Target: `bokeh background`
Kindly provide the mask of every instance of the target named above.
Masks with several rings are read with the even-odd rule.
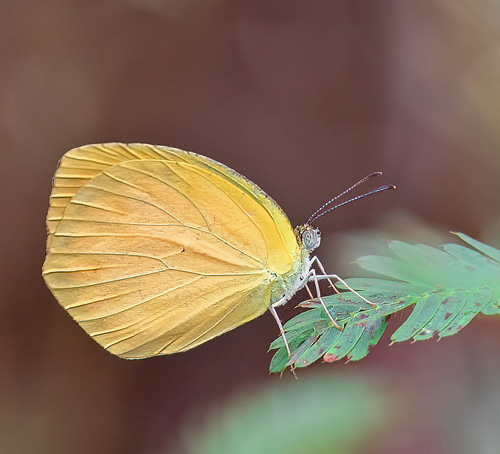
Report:
[[[0,201],[1,206],[0,267],[0,453],[182,453],[202,435],[219,441],[218,453],[228,452],[223,447],[228,430],[223,418],[235,421],[262,395],[270,402],[284,387],[310,403],[311,383],[331,381],[331,387],[316,386],[323,397],[315,407],[276,405],[273,411],[249,412],[243,430],[257,440],[268,425],[254,426],[270,413],[283,441],[300,432],[299,419],[323,422],[334,413],[348,427],[350,421],[367,423],[350,436],[358,441],[344,452],[377,453],[497,453],[500,442],[500,366],[498,318],[478,318],[460,334],[442,341],[389,346],[383,341],[360,363],[317,365],[300,372],[297,383],[290,374],[269,377],[267,345],[277,336],[277,326],[268,314],[203,346],[182,354],[139,361],[120,361],[97,346],[58,305],[40,278],[45,246],[45,217],[53,172],[62,153],[75,146],[104,141],[143,142],[173,146],[205,154],[232,167],[264,188],[287,212],[293,224],[301,223],[324,201],[368,173],[382,169],[381,183],[395,183],[399,189],[350,205],[320,220],[324,241],[319,253],[327,267],[347,278],[360,272],[348,262],[377,248],[376,240],[402,239],[433,244],[455,240],[447,231],[460,231],[498,246],[500,235],[500,5],[492,0],[355,1],[145,0],[5,0],[0,3]],[[339,424],[338,419],[295,452],[336,452],[334,442],[314,445]],[[279,442],[266,444],[268,453],[281,452]],[[282,313],[285,320],[297,312],[292,303]],[[367,392],[341,384],[357,382]],[[326,388],[336,390],[341,406]]]

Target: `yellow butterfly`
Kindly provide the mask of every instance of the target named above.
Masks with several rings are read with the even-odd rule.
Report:
[[[314,213],[306,224],[293,229],[285,213],[265,192],[237,172],[207,157],[173,148],[140,144],[107,143],[85,146],[68,151],[63,157],[54,177],[47,220],[47,254],[43,267],[43,276],[52,294],[90,336],[110,352],[123,358],[134,359],[186,351],[259,316],[269,309],[274,316],[284,337],[284,332],[276,310],[309,282],[314,282],[321,303],[318,279],[340,279],[335,275],[327,275],[318,258],[309,254],[320,245],[320,232],[309,224],[335,207],[326,208],[330,201]]]

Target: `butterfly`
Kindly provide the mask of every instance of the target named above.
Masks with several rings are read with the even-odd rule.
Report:
[[[135,359],[186,351],[258,317],[268,310],[273,314],[287,347],[286,337],[276,310],[310,282],[314,284],[316,293],[332,323],[337,324],[322,301],[318,282],[323,279],[342,281],[337,275],[329,275],[313,252],[321,243],[320,231],[310,225],[327,212],[346,203],[331,206],[332,201],[379,172],[369,175],[316,210],[305,224],[294,228],[279,205],[254,183],[225,165],[204,156],[174,148],[141,144],[105,143],[84,146],[70,150],[62,158],[54,177],[47,218],[47,253],[42,272],[45,282],[58,302],[88,334],[104,348],[122,358]],[[391,188],[385,185],[367,194]]]

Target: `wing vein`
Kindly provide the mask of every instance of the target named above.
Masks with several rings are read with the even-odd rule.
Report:
[[[139,237],[159,240],[182,245],[182,243],[175,241],[164,236],[150,235],[145,235],[137,233],[132,234],[98,233],[93,234],[85,233],[78,234],[74,233],[64,233],[56,231],[53,236],[60,237],[71,237],[75,238],[92,237],[113,237],[117,238],[122,237],[126,238],[129,237]],[[165,224],[157,226],[174,227],[183,227],[199,231],[211,235],[218,240],[261,265],[265,265],[265,263],[257,258],[246,252],[239,249],[216,234],[195,226],[191,226],[183,224],[170,224],[172,225]],[[84,221],[76,219],[70,219],[74,222],[93,222],[106,224],[108,221]],[[114,222],[109,222],[109,224],[117,224]],[[65,222],[70,220],[65,218]]]
[[[185,349],[194,343],[199,339],[211,331],[216,327],[223,321],[238,307],[237,305],[233,305],[231,309],[222,317],[216,322],[207,329],[200,334],[182,347],[182,350]],[[168,346],[167,344],[160,349],[160,352],[167,348]]]
[[[169,271],[174,271],[182,273],[191,274],[199,276],[232,276],[230,277],[239,276],[252,276],[260,274],[265,274],[260,270],[252,272],[232,273],[204,273],[181,268],[167,267],[168,268],[138,274],[120,277],[113,279],[86,284],[78,285],[73,285],[65,287],[59,287],[51,286],[56,290],[66,290],[80,288],[85,288],[100,285],[113,283],[126,280],[138,278],[155,274],[158,274]],[[57,271],[53,272],[57,274]]]
[[[101,319],[105,319],[106,317],[122,313],[139,306],[145,303],[147,303],[163,296],[169,293],[191,284],[199,280],[204,278],[206,276],[197,276],[197,277],[176,286],[168,289],[158,294],[143,300],[141,300],[134,304],[130,306],[112,313],[108,313],[102,316],[97,317],[83,320],[81,321],[92,321]],[[107,331],[98,334],[105,334],[118,331],[124,329],[123,327],[119,328],[111,329]],[[142,319],[131,324],[126,327],[129,328],[134,325],[142,321]]]
[[[130,325],[129,327],[137,325],[139,329],[145,324],[150,324],[154,323],[163,317],[163,313],[152,317],[145,317]],[[143,333],[143,331],[139,331],[132,334],[125,338],[119,339],[106,346],[105,348],[108,348],[112,346],[131,339]],[[152,339],[148,339],[140,344],[135,346],[131,351],[138,349],[148,343],[152,341]],[[232,297],[232,295],[229,295],[219,301],[219,303],[223,301]],[[226,316],[227,316],[238,306],[233,306],[233,307]],[[165,344],[167,345],[162,346],[161,351],[168,347],[169,344]],[[156,356],[159,353],[155,353]]]
[[[100,298],[96,300],[84,301],[65,306],[64,306],[66,310],[68,310],[96,303],[98,302],[101,303],[107,300],[109,300],[114,298],[118,298],[130,295],[134,293],[135,292],[127,292],[120,294],[116,295],[112,295],[102,298]]]
[[[131,154],[130,155],[138,160],[143,160],[143,157],[139,154],[136,151],[133,147],[128,144],[125,147],[124,144],[118,143],[117,144],[119,148],[120,148],[127,153]]]
[[[90,183],[85,186],[91,188],[105,192],[110,194],[129,199],[152,206],[153,207],[166,214],[181,224],[181,220],[175,216],[169,211],[159,205],[149,201],[121,193],[117,193],[102,187],[96,186]],[[107,177],[108,173],[103,172]]]
[[[256,228],[259,232],[262,238],[266,244],[266,262],[269,249],[269,245],[265,236],[259,225],[255,221],[245,209],[240,205],[226,192],[215,182],[207,178],[204,174],[197,171],[197,169],[193,168],[193,171],[199,175],[204,179],[218,188],[220,192],[226,196],[250,221]],[[270,216],[273,221],[274,224],[274,219]],[[284,245],[284,246],[286,250],[286,245]],[[269,214],[267,210],[265,211]],[[247,193],[247,191],[244,192]]]
[[[122,256],[135,257],[151,259],[158,261],[168,268],[168,265],[162,260],[176,255],[177,255],[182,251],[177,251],[173,253],[166,255],[162,257],[157,257],[143,254],[123,253],[99,252],[79,252],[75,255],[86,255],[117,256]],[[51,254],[68,255],[68,252],[51,252]]]
[[[89,162],[101,165],[102,165],[110,166],[114,164],[112,162],[102,161],[99,160],[94,158],[90,158],[88,155],[84,155],[78,156],[73,155],[65,157],[69,160],[72,160],[84,162]],[[64,165],[65,169],[68,166]]]
[[[123,215],[127,214],[126,213],[112,209],[108,207],[104,207],[88,202],[81,201],[72,199],[69,203],[73,204],[90,207],[90,208],[94,208],[113,213]]]
[[[149,177],[158,181],[163,184],[164,184],[176,192],[189,202],[198,212],[205,222],[207,230],[211,231],[210,225],[208,221],[203,213],[195,203],[184,194],[172,185],[166,181],[148,172],[145,172],[135,168],[131,168],[136,172]],[[168,161],[163,160],[157,162],[161,162],[167,167],[175,173],[172,168],[167,165]],[[181,179],[187,184],[191,187],[185,180],[179,177]],[[123,166],[129,169],[130,167]]]

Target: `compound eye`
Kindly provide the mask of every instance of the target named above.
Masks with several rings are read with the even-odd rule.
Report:
[[[318,229],[305,229],[302,235],[302,241],[305,248],[309,252],[315,249],[319,246],[321,238],[320,237],[320,233]]]

